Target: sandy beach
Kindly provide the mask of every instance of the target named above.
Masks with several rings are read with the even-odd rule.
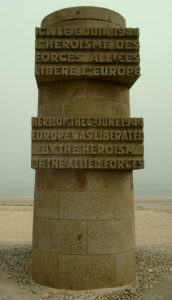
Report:
[[[107,289],[88,291],[75,291],[51,289],[37,284],[33,282],[30,275],[31,265],[32,222],[33,216],[33,198],[0,198],[0,253],[0,269],[8,275],[8,277],[30,293],[35,294],[40,299],[66,300],[67,299],[89,299],[91,300],[98,299],[102,300],[107,299],[128,299],[139,299],[140,295],[146,290],[169,274],[172,270],[172,260],[171,256],[172,248],[172,198],[143,198],[135,199],[135,232],[137,252],[137,281],[129,287],[119,288],[119,294],[117,294],[117,289]]]

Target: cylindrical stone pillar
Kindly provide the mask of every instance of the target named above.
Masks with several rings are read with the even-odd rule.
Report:
[[[139,75],[135,73],[126,74],[137,68],[137,30],[129,28],[126,32],[124,18],[116,12],[101,8],[91,7],[75,7],[54,12],[43,19],[40,29],[36,29],[37,36],[36,47],[36,76],[39,90],[38,117],[32,119],[33,131],[32,167],[36,169],[35,181],[32,276],[35,281],[52,287],[70,289],[88,289],[120,286],[132,283],[135,279],[135,249],[134,226],[133,188],[133,177],[132,170],[143,167],[142,160],[139,155],[143,154],[139,138],[141,119],[130,119],[129,89]],[[107,137],[116,125],[116,143],[112,138],[109,143],[105,145]],[[71,139],[71,126],[75,134],[82,134],[76,146]],[[118,74],[108,67],[125,64],[125,75],[122,68]],[[58,124],[53,122],[58,118],[64,123],[58,127],[58,144],[54,133]],[[94,69],[93,75],[85,74],[90,67],[102,66],[100,73],[98,69]],[[84,163],[74,161],[76,156],[89,157]],[[103,156],[107,158],[120,156],[120,160],[104,162]],[[78,74],[71,66],[85,68],[82,74]],[[129,131],[130,136],[120,140],[120,134]],[[89,134],[88,130],[95,133],[94,139],[90,142],[88,138]],[[109,129],[105,123],[115,120],[116,124]],[[101,122],[99,129],[95,132],[94,122]],[[111,40],[117,42],[115,50],[111,45]],[[51,66],[58,66],[57,71],[52,71]],[[71,119],[74,125],[67,127]],[[103,131],[104,139],[99,142]],[[51,161],[51,155],[58,160]],[[66,162],[68,155],[72,161]],[[96,155],[101,158],[93,160]],[[131,141],[131,133],[134,137]]]

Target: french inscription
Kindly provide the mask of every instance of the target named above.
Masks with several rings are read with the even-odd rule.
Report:
[[[40,66],[42,65],[36,65],[35,70],[35,75],[39,75],[60,76],[87,76],[87,77],[91,76],[98,77],[102,76],[113,77],[136,76],[140,76],[140,67],[136,65],[137,66],[71,66],[50,65],[46,65]]]
[[[100,37],[138,37],[139,35],[139,29],[137,28],[119,28],[113,27],[115,28],[99,27],[67,27],[47,28],[39,28],[35,27],[35,33],[36,37],[47,37],[45,36],[51,37],[55,36],[64,37],[69,37],[73,36],[78,37],[84,36],[85,37]]]
[[[43,49],[50,49],[50,50],[54,49],[58,50],[59,49],[66,49],[70,50],[79,49],[93,50],[97,49],[101,49],[108,50],[106,49],[113,50],[139,50],[139,41],[134,39],[123,40],[119,39],[120,40],[114,39],[116,40],[110,39],[37,39],[35,45],[36,50]]]
[[[134,64],[138,64],[140,60],[140,57],[138,53],[134,53],[130,52],[128,53],[122,52],[118,53],[110,52],[98,52],[94,53],[84,52],[55,52],[51,51],[53,52],[37,52],[35,55],[35,62],[39,64],[40,63],[118,63],[123,64],[121,63]]]
[[[115,80],[130,87],[140,75],[140,69],[139,65],[140,61],[139,50],[139,32],[138,28],[108,28],[80,27],[72,28],[68,27],[62,28],[56,28],[36,28],[36,36],[35,47],[36,51],[35,56],[35,74],[38,84],[43,83],[47,80],[56,80],[76,78],[96,78],[101,79],[106,77],[106,80]]]

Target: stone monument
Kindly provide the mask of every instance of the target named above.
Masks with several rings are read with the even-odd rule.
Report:
[[[120,286],[132,283],[135,279],[135,248],[134,225],[133,188],[133,170],[144,168],[143,155],[143,118],[130,118],[129,89],[140,76],[139,57],[139,28],[126,28],[124,17],[115,12],[107,9],[94,7],[74,7],[57,11],[45,17],[42,22],[40,28],[36,28],[36,35],[35,74],[38,87],[38,116],[32,118],[32,168],[36,170],[35,179],[32,272],[33,279],[39,283],[53,287],[69,289],[89,289]]]

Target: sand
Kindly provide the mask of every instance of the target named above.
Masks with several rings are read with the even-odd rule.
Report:
[[[165,248],[172,247],[172,230],[171,232],[172,224],[172,205],[155,205],[147,206],[145,203],[145,206],[135,207],[135,224],[136,246],[139,247],[150,247],[154,246],[158,248]]]
[[[12,243],[16,244],[17,243],[30,244],[32,240],[32,227],[33,211],[33,207],[29,206],[14,206],[0,205],[0,229],[1,227],[0,234],[0,243]]]
[[[172,246],[172,198],[166,198],[152,199],[145,198],[141,199],[136,199],[135,214],[136,242],[136,247],[143,246],[154,246],[159,247]],[[31,244],[32,240],[32,235],[33,203],[33,199],[29,198],[1,198],[0,203],[7,203],[4,205],[0,205],[0,243],[6,243],[4,244],[12,243],[17,244],[15,243]],[[26,206],[22,206],[26,204]]]

